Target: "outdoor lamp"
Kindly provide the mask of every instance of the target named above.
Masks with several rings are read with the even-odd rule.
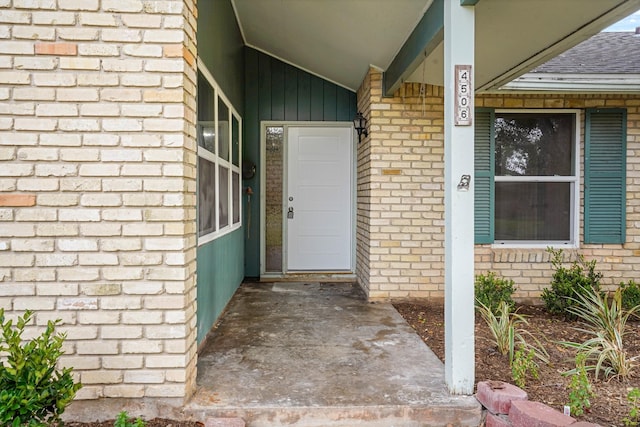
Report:
[[[354,127],[358,135],[358,139],[360,143],[362,135],[367,136],[368,136],[368,132],[366,128],[367,122],[366,118],[363,116],[361,112],[358,112],[356,116],[353,120]]]

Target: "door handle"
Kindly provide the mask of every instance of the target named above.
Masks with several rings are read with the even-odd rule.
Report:
[[[288,209],[287,216],[288,219],[293,219],[294,217],[294,209],[293,207],[289,207]]]

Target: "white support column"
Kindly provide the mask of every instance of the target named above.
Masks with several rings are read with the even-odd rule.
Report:
[[[449,390],[455,394],[472,394],[474,386],[474,193],[474,138],[473,109],[474,33],[474,6],[460,6],[460,0],[445,0],[444,29],[445,138],[445,377]],[[470,116],[465,118],[462,110],[465,103],[462,96],[466,90],[470,90],[470,102],[467,112]],[[469,88],[462,87],[466,83],[460,70],[470,65]],[[466,174],[471,180],[467,189],[460,185]]]

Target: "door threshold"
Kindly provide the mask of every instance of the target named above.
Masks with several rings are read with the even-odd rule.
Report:
[[[316,282],[356,282],[357,276],[351,272],[291,272],[284,274],[276,274],[260,275],[260,282],[274,282],[278,281],[293,282],[307,281]]]

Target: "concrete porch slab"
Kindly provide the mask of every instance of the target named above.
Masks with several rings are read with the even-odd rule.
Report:
[[[243,285],[232,299],[217,328],[210,333],[198,357],[197,391],[184,411],[203,421],[209,417],[241,417],[248,427],[299,426],[309,427],[348,426],[388,427],[393,426],[478,426],[480,421],[480,406],[473,396],[450,396],[445,386],[443,365],[390,304],[366,302],[357,285],[348,283],[256,283]]]

